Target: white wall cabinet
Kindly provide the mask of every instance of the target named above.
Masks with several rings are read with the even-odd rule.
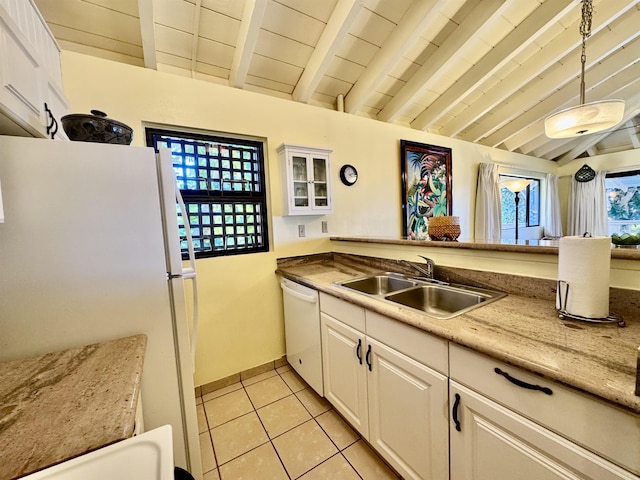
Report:
[[[322,215],[332,213],[331,186],[330,158],[331,150],[288,144],[283,144],[277,149],[280,160],[283,202],[283,215]]]
[[[334,406],[405,479],[448,479],[448,421],[446,411],[448,396],[447,376],[438,372],[367,334],[368,322],[389,322],[379,329],[398,327],[397,335],[391,330],[384,340],[394,343],[406,334],[405,328],[413,330],[409,335],[429,335],[375,314],[370,319],[363,309],[331,297],[321,296],[321,315],[325,396]]]
[[[69,107],[63,92],[62,85],[59,48],[47,26],[32,0],[0,0],[0,87],[0,134],[66,139],[61,123],[60,118],[68,113]]]

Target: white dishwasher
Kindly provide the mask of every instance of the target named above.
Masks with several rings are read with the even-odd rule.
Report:
[[[319,395],[324,396],[322,366],[320,319],[319,297],[317,291],[286,279],[282,279],[281,284],[283,295],[287,360],[294,369]]]

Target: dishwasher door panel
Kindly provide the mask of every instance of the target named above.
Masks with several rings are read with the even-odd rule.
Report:
[[[319,395],[324,396],[323,384],[319,301],[317,291],[283,278],[281,285],[283,292],[287,360],[292,367]]]

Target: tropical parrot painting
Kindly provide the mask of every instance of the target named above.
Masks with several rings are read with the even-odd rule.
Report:
[[[403,178],[403,235],[411,239],[428,239],[427,226],[429,217],[451,215],[451,149],[405,141],[401,141],[402,174]]]

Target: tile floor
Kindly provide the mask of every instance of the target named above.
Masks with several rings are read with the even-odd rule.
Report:
[[[277,369],[242,381],[196,398],[197,402],[204,480],[359,480],[379,480],[399,478],[343,420],[326,400],[316,394],[287,364]]]

